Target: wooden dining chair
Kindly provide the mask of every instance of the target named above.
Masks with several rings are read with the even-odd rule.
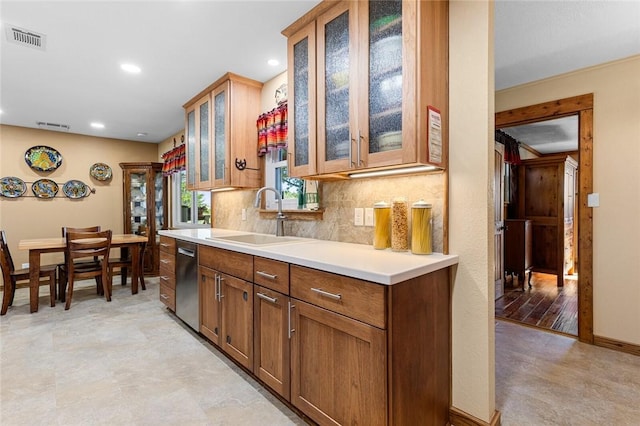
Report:
[[[61,302],[65,302],[65,292],[61,289],[66,287],[66,281],[67,273],[66,269],[67,259],[67,252],[65,251],[64,263],[57,264],[59,272],[58,275],[58,295]],[[96,226],[84,227],[68,227],[64,226],[61,228],[62,236],[65,239],[68,232],[97,232],[101,230],[101,226],[97,225]],[[75,262],[77,267],[95,268],[100,266],[96,258],[92,259],[84,259]],[[102,289],[97,277],[96,278],[96,290],[98,294],[102,294]]]
[[[13,303],[16,287],[18,281],[29,281],[30,277],[29,269],[15,269],[13,260],[10,253],[4,229],[0,231],[0,266],[2,270],[4,287],[2,305],[0,315],[5,315],[8,309]],[[42,265],[40,268],[40,278],[48,278],[50,293],[50,302],[51,308],[55,306],[57,280],[56,273],[57,265]]]
[[[92,232],[72,232],[68,231],[66,235],[66,253],[67,259],[65,280],[62,284],[61,291],[66,291],[65,299],[65,311],[70,308],[73,292],[74,282],[79,279],[83,279],[94,278],[98,280],[107,301],[111,301],[111,291],[108,278],[108,261],[112,235],[112,230]],[[83,265],[76,265],[77,261],[83,259],[93,259],[97,262],[96,266],[90,267]],[[67,288],[63,288],[66,284]]]
[[[118,258],[109,258],[109,280],[111,286],[112,284],[115,269],[120,269],[121,281],[122,286],[126,285],[127,276],[129,271],[132,271],[133,267],[131,254],[121,248],[121,256]],[[146,248],[146,244],[142,242],[139,252],[139,262],[138,266],[140,283],[143,290],[146,290],[144,279],[144,253]]]

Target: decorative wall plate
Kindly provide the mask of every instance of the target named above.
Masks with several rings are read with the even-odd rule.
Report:
[[[102,181],[110,180],[112,177],[112,169],[107,164],[103,163],[94,163],[90,168],[90,174],[93,178],[97,180]]]
[[[63,192],[68,198],[75,199],[86,197],[90,191],[88,187],[84,182],[77,180],[69,180],[63,185],[62,190]]]
[[[55,197],[59,189],[58,184],[52,180],[44,178],[46,179],[40,179],[36,181],[32,184],[32,191],[34,195],[38,198],[44,198],[46,199]]]
[[[62,163],[62,157],[60,153],[53,148],[46,146],[35,146],[28,149],[25,154],[25,161],[32,169],[40,171],[51,171],[57,169]]]
[[[10,198],[14,198],[22,196],[26,191],[26,185],[23,180],[16,177],[4,177],[0,179],[0,195]]]

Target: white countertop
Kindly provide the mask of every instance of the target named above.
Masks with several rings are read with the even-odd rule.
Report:
[[[163,230],[157,231],[160,235],[210,246],[277,260],[356,278],[386,285],[394,284],[451,266],[458,263],[458,256],[435,253],[428,255],[414,255],[409,252],[394,252],[389,249],[377,250],[370,245],[347,243],[286,236],[294,241],[264,245],[255,245],[215,239],[217,237],[255,233],[216,228],[199,229]]]

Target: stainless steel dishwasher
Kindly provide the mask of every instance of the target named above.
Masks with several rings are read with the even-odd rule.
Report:
[[[196,331],[199,331],[199,296],[197,276],[198,263],[197,256],[197,244],[184,241],[177,240],[176,281],[176,315]]]

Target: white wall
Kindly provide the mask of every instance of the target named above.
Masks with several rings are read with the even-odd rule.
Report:
[[[623,60],[605,64],[496,92],[496,111],[502,111],[568,97],[590,93],[594,93],[593,150],[593,167],[594,191],[600,194],[600,207],[593,209],[593,275],[594,335],[629,343],[640,345],[640,281],[637,270],[640,259],[640,55]]]
[[[460,256],[453,288],[453,322],[452,326],[453,352],[452,403],[454,407],[486,422],[490,421],[495,409],[495,353],[493,255],[493,209],[494,111],[493,2],[451,1],[450,6],[450,148],[449,172],[450,216],[449,228],[450,252]]]

